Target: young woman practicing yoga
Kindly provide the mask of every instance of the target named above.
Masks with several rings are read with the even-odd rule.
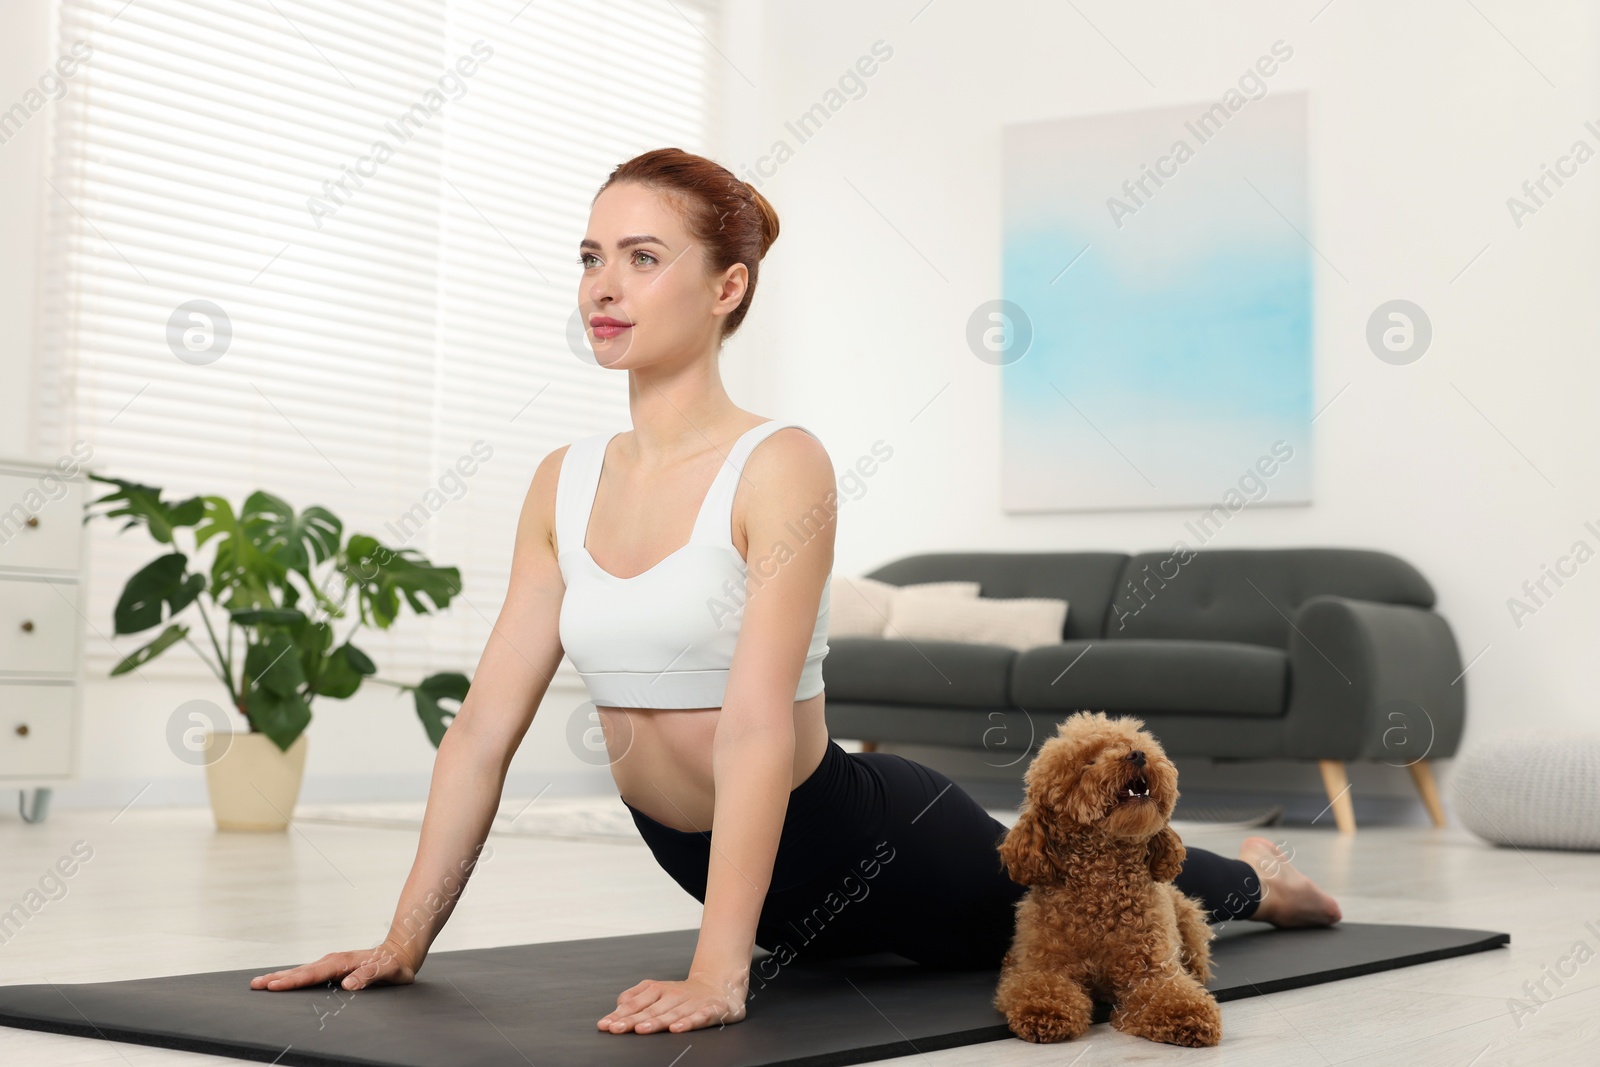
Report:
[[[822,679],[835,534],[835,474],[822,443],[796,423],[759,418],[734,406],[719,380],[718,350],[747,314],[760,260],[778,233],[777,217],[761,194],[712,161],[671,148],[641,154],[614,170],[595,198],[580,252],[579,304],[599,363],[628,371],[632,432],[590,435],[545,456],[533,478],[518,522],[508,594],[462,706],[439,747],[417,853],[388,937],[377,948],[332,953],[311,964],[256,977],[251,987],[280,990],[341,978],[346,989],[411,981],[450,914],[489,830],[509,764],[564,653],[570,656],[596,704],[618,790],[658,863],[705,907],[687,977],[642,976],[596,1024],[605,1032],[679,1032],[739,1019],[776,962],[888,950],[928,966],[998,966],[1012,936],[1014,904],[1026,890],[1006,875],[996,849],[1007,829],[944,774],[896,754],[846,752],[827,733]],[[1264,838],[1249,838],[1235,860],[1191,847],[1177,882],[1218,920],[1233,918],[1296,926],[1337,922],[1339,908]],[[751,974],[755,946],[771,951]]]

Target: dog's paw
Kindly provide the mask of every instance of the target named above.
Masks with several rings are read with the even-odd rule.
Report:
[[[1158,1042],[1188,1047],[1211,1047],[1219,1044],[1222,1032],[1220,1008],[1208,997],[1205,1001],[1164,1011],[1150,1011],[1128,1014],[1116,1013],[1111,1020],[1113,1027],[1127,1034]]]
[[[1009,1028],[1017,1037],[1036,1043],[1053,1043],[1075,1039],[1087,1031],[1087,1023],[1072,1019],[1048,1005],[1010,1010],[1006,1015]]]
[[[1167,1027],[1167,1035],[1153,1039],[1185,1047],[1211,1047],[1219,1044],[1221,1037],[1221,1025],[1220,1018],[1213,1019],[1202,1016],[1196,1016],[1186,1019],[1170,1020]]]

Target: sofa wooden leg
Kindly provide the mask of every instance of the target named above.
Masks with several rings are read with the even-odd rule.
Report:
[[[1354,833],[1356,828],[1352,801],[1350,795],[1350,785],[1344,763],[1337,760],[1319,760],[1319,766],[1337,828],[1342,833]]]
[[[1434,776],[1429,763],[1425,760],[1419,760],[1407,766],[1416,788],[1428,813],[1434,827],[1442,828],[1447,825],[1446,819]]]
[[[875,752],[878,748],[878,743],[875,741],[862,741],[862,752]]]

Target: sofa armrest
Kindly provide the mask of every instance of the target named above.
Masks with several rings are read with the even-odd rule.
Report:
[[[1381,759],[1400,767],[1420,759],[1452,756],[1459,745],[1464,723],[1465,687],[1458,647],[1446,619],[1429,609],[1324,595],[1308,598],[1295,613],[1290,638],[1290,691],[1284,737],[1285,754],[1293,758],[1328,760]]]

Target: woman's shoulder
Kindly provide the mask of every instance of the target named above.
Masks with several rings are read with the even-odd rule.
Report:
[[[749,454],[749,461],[753,463],[757,457],[765,455],[769,462],[776,456],[780,462],[795,463],[815,462],[819,459],[827,461],[828,453],[818,433],[803,423],[796,420],[770,419],[759,425],[756,430],[775,422],[779,424],[761,435]]]
[[[835,483],[835,475],[830,456],[820,437],[802,424],[785,420],[785,424],[767,433],[755,446],[746,458],[743,470],[754,485],[768,484],[781,496],[813,497],[832,489]]]

